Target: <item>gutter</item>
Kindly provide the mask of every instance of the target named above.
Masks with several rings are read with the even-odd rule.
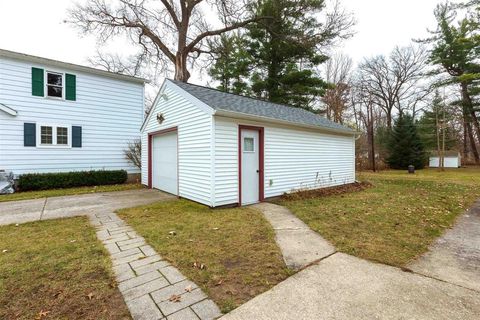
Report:
[[[359,136],[355,138],[357,139],[360,137],[361,132],[345,129],[339,129],[326,127],[322,127],[313,125],[303,124],[286,120],[275,119],[270,117],[260,116],[238,112],[221,110],[215,110],[213,116],[221,116],[238,119],[242,119],[256,121],[261,121],[265,122],[281,124],[312,129],[319,131],[329,132],[334,133],[346,135],[352,135]]]

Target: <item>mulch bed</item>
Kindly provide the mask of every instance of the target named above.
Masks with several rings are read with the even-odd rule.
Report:
[[[361,191],[371,187],[373,185],[369,182],[353,182],[355,183],[346,184],[338,186],[308,190],[303,190],[285,194],[280,197],[280,200],[290,201],[310,199],[313,198],[323,197],[342,194]]]

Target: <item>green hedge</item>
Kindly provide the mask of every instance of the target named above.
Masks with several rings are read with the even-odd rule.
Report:
[[[25,174],[21,175],[20,176],[17,183],[18,190],[22,191],[54,189],[87,186],[103,185],[122,184],[127,180],[127,172],[124,170],[98,170],[94,171],[80,171],[60,173]]]

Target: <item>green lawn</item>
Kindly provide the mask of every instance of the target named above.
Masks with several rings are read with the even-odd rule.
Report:
[[[35,191],[20,192],[11,194],[0,195],[0,202],[32,199],[61,196],[82,194],[91,193],[103,192],[120,191],[138,189],[142,188],[142,184],[123,184],[119,185],[104,185],[100,186],[80,187],[74,188],[58,189]]]
[[[96,237],[94,229],[89,224],[86,217],[52,220],[15,225],[0,226],[0,319],[131,319],[120,292],[116,288],[108,254]]]
[[[285,279],[290,273],[283,261],[281,253],[274,240],[274,231],[260,212],[248,208],[214,209],[186,200],[174,200],[136,208],[120,210],[119,215],[147,240],[159,253],[204,290],[221,308],[223,312],[227,312]],[[195,262],[199,267],[203,264],[205,268],[194,267]],[[170,231],[175,231],[176,235],[169,235]]]
[[[303,200],[280,200],[279,203],[287,207],[312,228],[334,244],[340,251],[367,259],[397,266],[404,266],[410,261],[426,251],[429,245],[448,228],[452,226],[456,217],[480,198],[480,169],[471,168],[469,169],[456,169],[440,172],[434,169],[418,170],[416,174],[410,175],[403,171],[384,171],[380,173],[359,173],[358,179],[371,182],[373,186],[363,191]]]

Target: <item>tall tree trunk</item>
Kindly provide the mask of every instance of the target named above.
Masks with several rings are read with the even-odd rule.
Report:
[[[187,59],[188,53],[183,52],[179,52],[176,54],[175,61],[175,74],[174,79],[180,81],[184,82],[188,82],[188,80],[190,77],[190,73],[188,72],[187,65]]]
[[[468,143],[467,124],[467,119],[465,113],[463,116],[463,155],[464,159],[468,159],[469,153],[468,147]]]
[[[390,131],[392,128],[392,115],[391,110],[387,110],[386,114],[387,122],[387,126]]]
[[[463,81],[462,83],[461,81],[462,100],[464,105],[467,109],[471,118],[471,122],[476,132],[477,138],[480,142],[480,125],[477,117],[475,112],[472,100],[468,91],[468,86],[467,82]]]
[[[468,137],[470,141],[470,145],[474,158],[476,164],[480,164],[480,157],[477,149],[476,144],[473,133],[472,127],[470,122],[467,122],[467,131]]]
[[[374,128],[373,113],[372,107],[371,106],[367,106],[367,135],[368,135],[367,139],[369,146],[369,159],[371,164],[371,168],[374,172],[376,171],[375,150]]]

